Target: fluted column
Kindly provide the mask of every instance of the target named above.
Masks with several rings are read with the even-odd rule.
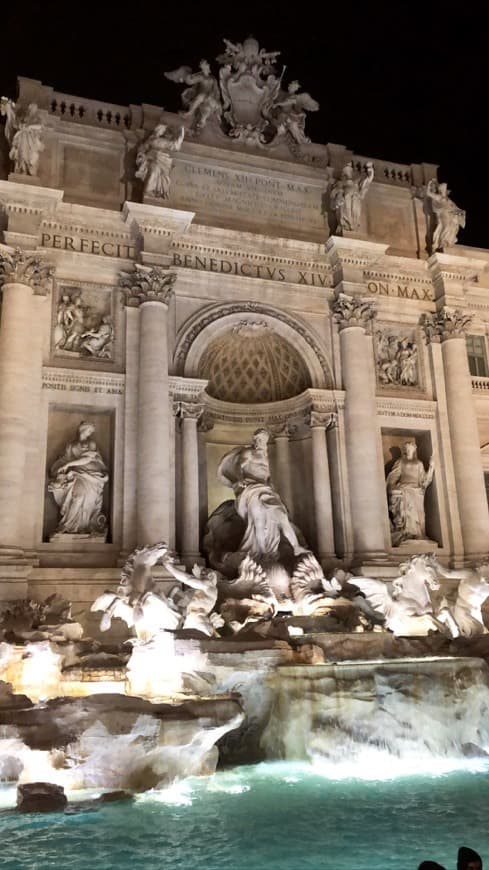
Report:
[[[385,554],[386,502],[384,478],[380,457],[376,416],[375,384],[373,355],[371,341],[366,333],[375,314],[372,301],[340,293],[333,305],[334,316],[340,331],[341,364],[345,394],[345,429],[349,487],[353,533],[354,555],[361,560],[381,558]]]
[[[202,406],[197,402],[179,402],[178,414],[181,419],[182,445],[182,506],[181,553],[183,560],[186,564],[191,564],[200,557],[199,548],[199,461],[198,424],[203,412]]]
[[[51,284],[54,269],[36,254],[18,249],[1,249],[0,254],[0,281],[3,287],[3,293],[0,332],[0,555],[9,555],[9,548],[18,549],[23,547],[19,519],[23,507],[22,500],[27,443],[32,411],[32,383],[40,384],[39,372],[42,362],[40,341],[32,340],[33,331],[40,329],[35,320],[34,294],[45,295]]]
[[[465,334],[472,317],[464,314],[461,310],[444,307],[439,312],[426,316],[424,326],[428,341],[441,341],[448,419],[465,559],[486,558],[489,547],[489,516],[480,451],[480,441],[472,391],[472,383],[468,365]]]
[[[134,272],[121,274],[121,286],[125,293],[126,305],[140,307],[139,332],[139,355],[137,425],[137,537],[139,545],[154,544],[161,540],[168,541],[170,533],[170,442],[168,356],[168,307],[177,275],[159,267],[152,267],[135,264]]]
[[[319,560],[335,556],[333,517],[329,464],[326,437],[326,430],[333,422],[331,414],[312,410],[310,423],[311,427],[312,450],[313,489],[317,545]]]

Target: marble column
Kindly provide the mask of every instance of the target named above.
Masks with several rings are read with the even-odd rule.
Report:
[[[179,405],[178,414],[181,419],[182,447],[182,504],[181,553],[183,560],[186,564],[191,565],[200,558],[199,545],[200,541],[199,516],[200,501],[199,496],[199,459],[198,424],[203,412],[203,408],[199,403],[181,401]]]
[[[489,545],[489,515],[480,450],[480,441],[467,356],[465,334],[472,317],[459,310],[445,307],[434,314],[425,316],[424,327],[428,341],[441,341],[441,345],[448,419],[465,561],[486,558]]]
[[[139,330],[139,355],[137,425],[137,539],[139,545],[149,545],[162,541],[168,541],[170,536],[170,430],[169,407],[168,352],[168,307],[177,275],[159,267],[152,267],[136,264],[133,272],[121,274],[121,286],[125,294],[127,305],[140,307]]]
[[[313,409],[311,413],[312,462],[313,482],[313,490],[315,514],[316,533],[318,556],[320,561],[335,556],[333,516],[330,475],[326,436],[326,430],[332,422],[332,414],[324,413]]]
[[[41,383],[39,373],[42,363],[40,342],[31,338],[39,327],[35,315],[34,295],[46,295],[52,283],[53,268],[35,253],[16,249],[1,249],[0,254],[0,280],[3,290],[0,330],[0,557],[12,555],[23,546],[19,520],[23,507],[23,490],[26,453],[33,410],[33,384],[38,384],[38,407]]]
[[[270,430],[274,438],[274,442],[276,450],[277,484],[277,488],[282,500],[286,506],[290,515],[293,516],[292,486],[291,475],[289,443],[289,427],[287,422],[270,426]]]
[[[334,318],[338,324],[340,332],[340,347],[345,406],[344,412],[347,461],[353,536],[354,557],[364,562],[385,558],[387,513],[384,477],[380,451],[376,409],[374,363],[371,337],[366,334],[375,315],[375,310],[372,301],[340,293],[333,304]]]

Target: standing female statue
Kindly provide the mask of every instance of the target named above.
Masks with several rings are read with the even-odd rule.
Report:
[[[434,471],[433,458],[430,459],[429,467],[426,471],[424,465],[417,457],[417,445],[411,441],[406,441],[402,446],[402,456],[394,465],[387,477],[386,484],[391,518],[392,540],[393,545],[397,546],[405,540],[422,539],[426,538],[425,527],[425,516],[424,503],[425,491],[432,481]]]
[[[149,137],[138,149],[136,160],[137,170],[135,174],[137,178],[141,178],[144,183],[144,194],[155,198],[168,199],[170,195],[170,173],[173,163],[171,152],[180,150],[184,137],[184,127],[173,128],[163,123],[159,123]]]
[[[337,231],[356,231],[360,228],[362,204],[374,177],[373,163],[369,162],[366,165],[366,175],[363,179],[355,178],[353,167],[350,163],[344,167],[339,178],[333,186],[331,193],[331,204],[337,218]]]
[[[446,183],[439,184],[433,179],[427,184],[426,195],[431,204],[431,208],[436,220],[431,245],[432,252],[441,251],[456,244],[459,229],[465,227],[466,213],[456,205],[450,197],[448,188]]]
[[[56,530],[57,534],[73,534],[99,536],[106,534],[106,518],[102,513],[103,489],[108,480],[108,471],[95,441],[91,438],[95,430],[94,424],[87,422],[81,422],[78,428],[78,438],[66,445],[63,455],[56,460],[50,471],[51,478],[47,490],[51,492],[60,510],[60,520]]]

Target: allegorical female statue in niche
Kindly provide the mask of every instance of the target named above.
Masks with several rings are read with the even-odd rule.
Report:
[[[66,445],[63,455],[58,458],[50,469],[50,480],[48,490],[53,496],[60,511],[60,520],[55,534],[70,534],[94,537],[105,540],[107,523],[102,511],[103,491],[108,479],[108,471],[96,443],[92,438],[95,428],[91,422],[81,422],[78,428],[78,438]]]
[[[425,470],[424,464],[417,456],[417,445],[411,441],[405,441],[401,449],[401,458],[397,460],[387,477],[386,483],[391,523],[392,542],[395,547],[407,540],[419,540],[426,539],[424,498],[427,487],[431,484],[434,471],[433,458],[430,459],[428,470]]]

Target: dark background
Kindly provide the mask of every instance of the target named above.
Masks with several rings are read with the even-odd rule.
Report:
[[[281,50],[279,62],[287,65],[285,83],[295,78],[321,105],[320,111],[309,116],[306,130],[314,141],[344,144],[359,154],[401,162],[432,162],[440,165],[439,178],[448,182],[455,203],[467,211],[467,226],[458,239],[463,244],[489,248],[488,210],[489,138],[487,134],[489,110],[489,61],[488,14],[477,10],[475,2],[380,2],[333,0],[322,3],[260,3],[256,1],[203,2],[179,0],[122,4],[71,1],[35,3],[10,0],[10,9],[2,10],[0,88],[4,96],[16,97],[16,75],[36,78],[64,93],[126,105],[147,102],[174,111],[179,110],[181,87],[166,80],[162,73],[188,63],[194,70],[203,56],[211,61],[223,50],[223,36],[237,43],[252,33],[266,50]]]

